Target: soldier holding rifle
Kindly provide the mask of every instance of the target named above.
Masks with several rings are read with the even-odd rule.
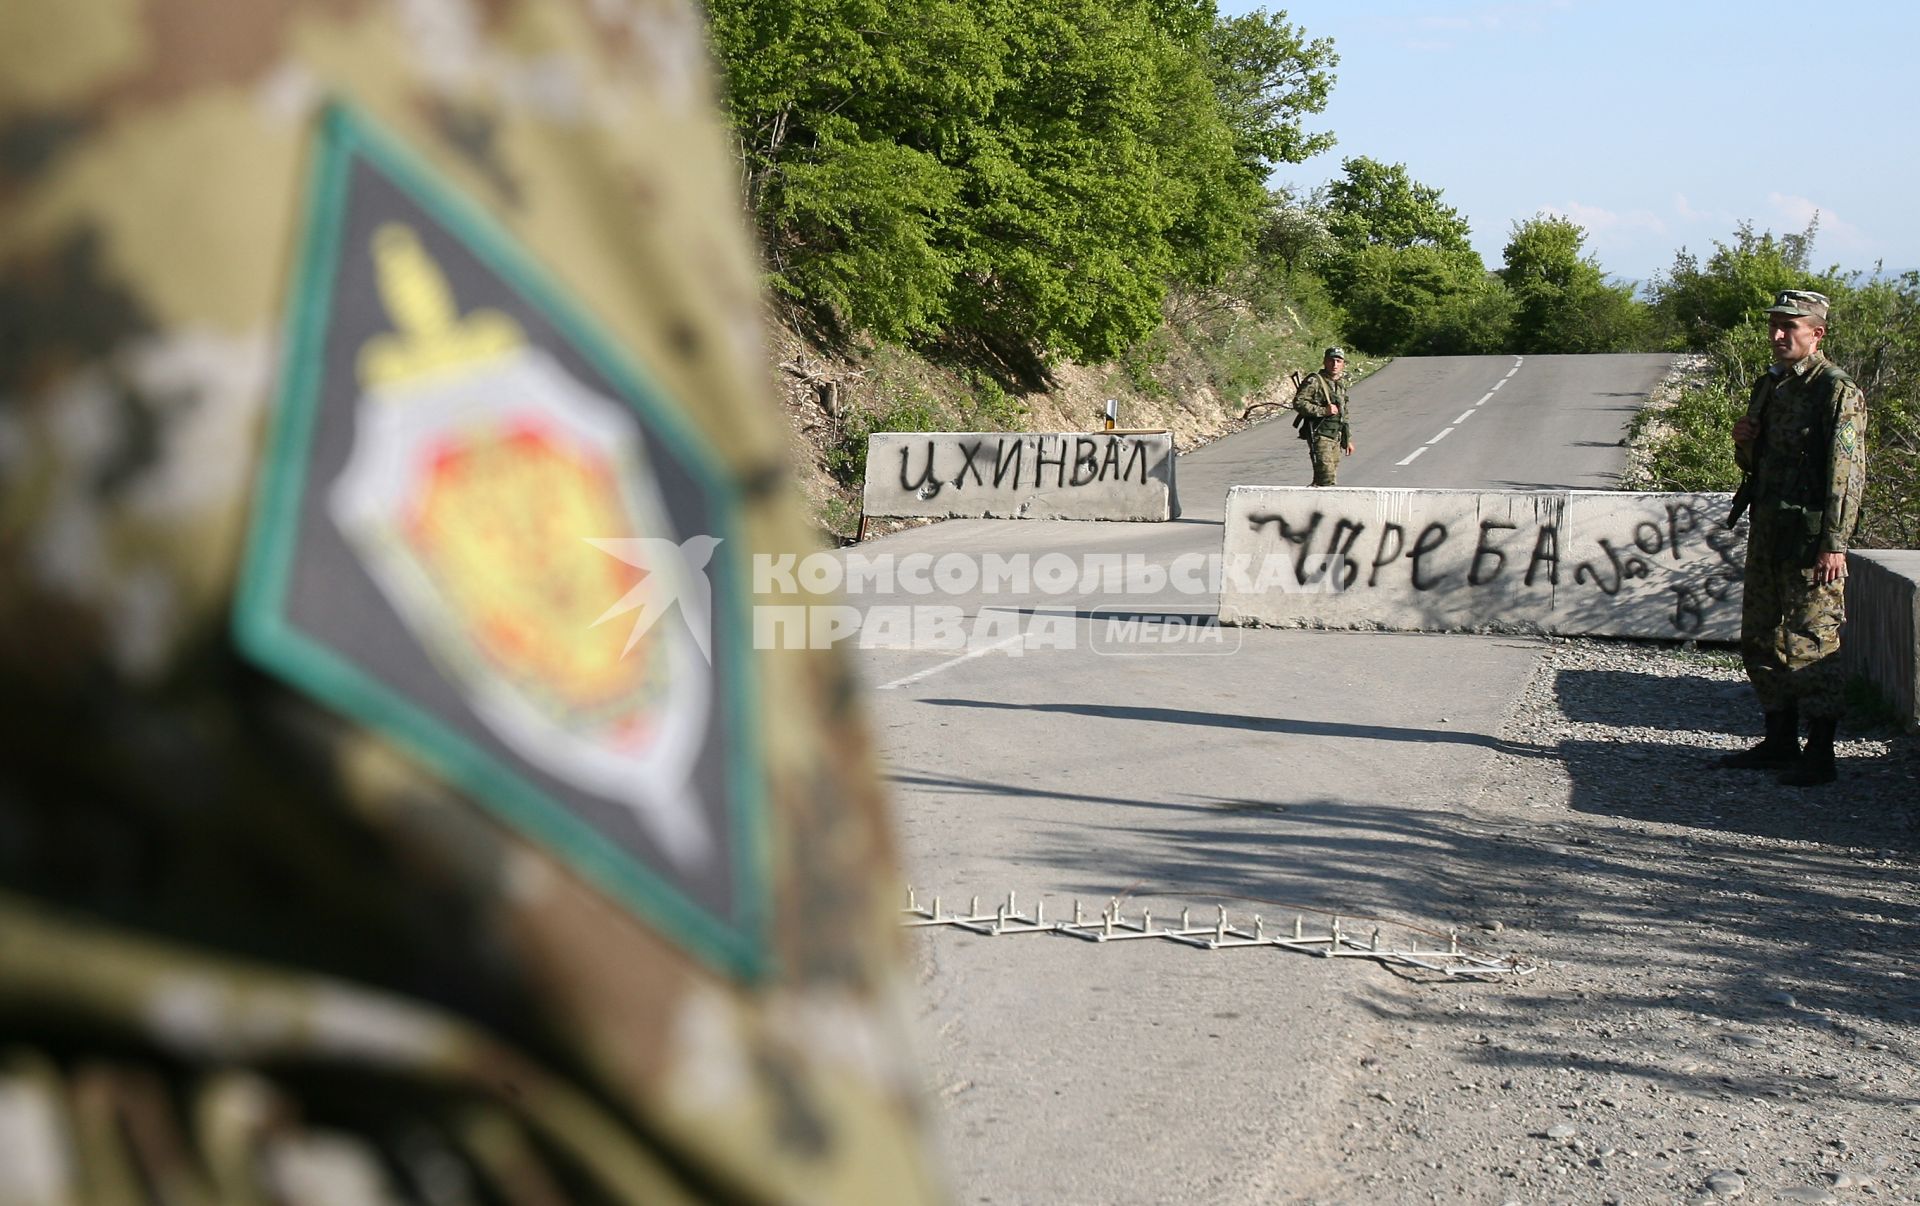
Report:
[[[1332,486],[1337,484],[1337,473],[1342,455],[1351,456],[1355,450],[1351,438],[1347,388],[1344,383],[1345,357],[1341,347],[1330,347],[1325,350],[1322,368],[1303,382],[1295,395],[1293,404],[1300,417],[1295,421],[1303,439],[1309,442],[1314,486]]]

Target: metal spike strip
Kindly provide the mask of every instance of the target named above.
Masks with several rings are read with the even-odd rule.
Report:
[[[1262,916],[1253,914],[1251,929],[1234,924],[1225,906],[1218,906],[1214,919],[1194,925],[1189,908],[1181,908],[1179,925],[1154,926],[1151,911],[1143,907],[1138,922],[1127,919],[1117,902],[1109,902],[1094,919],[1088,919],[1078,898],[1073,903],[1071,921],[1046,922],[1044,901],[1035,904],[1031,916],[1019,910],[1016,893],[1009,892],[1006,901],[983,913],[978,896],[972,897],[967,913],[946,913],[937,894],[929,907],[920,905],[914,888],[908,886],[905,927],[953,927],[988,936],[1027,933],[1051,933],[1099,943],[1137,939],[1160,939],[1208,950],[1264,946],[1297,951],[1325,958],[1362,958],[1388,965],[1419,969],[1454,977],[1491,978],[1529,975],[1536,969],[1513,960],[1480,955],[1462,949],[1457,932],[1449,932],[1447,950],[1382,949],[1380,928],[1373,928],[1364,940],[1342,930],[1342,918],[1334,916],[1325,934],[1309,935],[1303,915],[1295,915],[1289,936],[1268,935]]]

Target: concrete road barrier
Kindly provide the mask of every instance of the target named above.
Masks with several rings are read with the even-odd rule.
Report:
[[[1419,631],[1513,631],[1723,641],[1738,640],[1746,525],[1727,527],[1728,494],[1274,487],[1235,486],[1228,493],[1224,533],[1225,572],[1219,617],[1223,623]]]
[[[1920,731],[1920,550],[1883,550],[1850,553],[1846,591],[1847,618],[1841,652],[1851,669],[1869,680],[1894,707],[1909,731]]]
[[[863,504],[866,515],[893,517],[974,517],[1162,521],[1179,517],[1173,438],[1169,431],[1117,431],[1086,433],[876,433],[869,437]]]

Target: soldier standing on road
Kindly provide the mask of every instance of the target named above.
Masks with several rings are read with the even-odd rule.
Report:
[[[1782,784],[1813,787],[1835,780],[1834,744],[1844,681],[1838,657],[1843,619],[1846,557],[1864,491],[1866,409],[1862,390],[1818,348],[1827,331],[1829,300],[1818,292],[1788,290],[1768,310],[1774,365],[1754,381],[1746,413],[1733,427],[1736,459],[1747,476],[1735,500],[1734,516],[1751,507],[1741,635],[1743,661],[1765,713],[1765,738],[1757,747],[1721,759],[1726,768],[1783,768]],[[1804,754],[1799,745],[1799,715],[1808,715],[1808,736]]]
[[[1344,383],[1345,357],[1341,347],[1328,347],[1325,352],[1322,368],[1302,383],[1293,400],[1294,407],[1301,417],[1295,421],[1309,446],[1313,471],[1312,486],[1332,486],[1337,484],[1337,473],[1342,455],[1351,456],[1355,451],[1350,432],[1348,391]]]

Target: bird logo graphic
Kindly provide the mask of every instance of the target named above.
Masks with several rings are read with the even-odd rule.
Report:
[[[592,628],[632,611],[638,611],[620,656],[626,657],[647,633],[676,606],[701,654],[711,665],[711,585],[705,571],[721,539],[701,534],[679,543],[664,538],[585,538],[588,544],[644,572],[645,576],[592,623]]]

